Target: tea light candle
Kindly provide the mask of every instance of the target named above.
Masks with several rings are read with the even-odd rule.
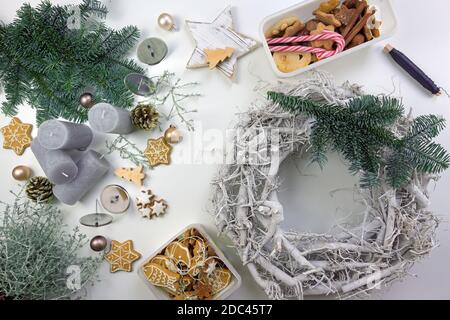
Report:
[[[37,139],[42,146],[43,147],[50,150],[71,149],[86,149],[91,144],[93,137],[92,130],[86,125],[56,120],[50,120],[45,122],[39,127]]]
[[[53,190],[54,196],[63,203],[69,205],[74,205],[86,195],[99,181],[109,170],[110,166],[109,162],[98,153],[92,150],[88,150],[77,163],[78,169],[78,175],[71,183],[62,185],[56,185]]]
[[[115,107],[107,103],[99,103],[94,106],[89,110],[88,114],[89,122],[91,126],[94,130],[106,133],[127,134],[133,131],[134,127],[133,126],[130,112],[126,110],[121,108]]]
[[[78,172],[78,168],[76,164],[70,156],[65,152],[61,150],[49,150],[45,148],[39,143],[38,139],[34,139],[31,145],[31,149],[44,172],[48,179],[53,183],[57,185],[60,184],[64,184],[68,183],[76,178]]]

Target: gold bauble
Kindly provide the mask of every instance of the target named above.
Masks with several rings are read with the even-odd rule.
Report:
[[[162,13],[158,18],[158,25],[162,28],[168,31],[172,31],[172,30],[176,29],[176,25],[175,25],[173,17],[170,14],[166,13]]]
[[[15,167],[12,172],[12,175],[15,180],[21,181],[25,181],[31,178],[32,172],[31,168],[28,167],[23,165],[21,165]]]
[[[181,133],[175,126],[171,126],[165,131],[164,135],[164,139],[169,143],[174,144],[181,142],[183,138]]]

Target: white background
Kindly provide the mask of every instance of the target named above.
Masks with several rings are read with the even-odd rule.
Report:
[[[198,88],[204,97],[190,102],[190,107],[198,109],[195,119],[202,121],[196,133],[200,136],[211,129],[223,132],[237,120],[236,113],[246,111],[257,95],[253,90],[259,79],[271,82],[276,80],[261,48],[240,60],[236,81],[232,83],[216,72],[207,70],[186,70],[185,65],[195,45],[183,23],[185,19],[197,21],[211,21],[222,9],[231,3],[237,31],[258,39],[258,25],[264,17],[298,2],[298,0],[271,1],[245,0],[238,1],[178,0],[150,1],[145,0],[104,0],[110,11],[107,20],[108,25],[118,28],[130,24],[137,25],[142,31],[142,39],[151,36],[161,37],[169,44],[170,54],[160,65],[148,69],[149,75],[157,75],[167,69],[180,75],[186,81],[198,81],[202,83]],[[82,227],[83,232],[90,236],[101,234],[120,241],[134,239],[135,248],[146,258],[177,232],[191,223],[203,223],[243,277],[243,286],[231,297],[237,299],[265,298],[264,294],[254,283],[225,238],[219,237],[207,209],[211,188],[210,184],[219,166],[212,164],[199,163],[195,164],[176,164],[151,171],[146,182],[158,196],[165,198],[171,209],[164,217],[150,221],[142,219],[133,209],[116,219],[110,226],[97,230]],[[413,1],[393,0],[399,21],[398,31],[389,41],[423,67],[438,84],[450,90],[450,62],[448,58],[450,47],[447,37],[449,3],[444,0]],[[321,69],[332,73],[338,82],[349,80],[363,85],[367,91],[388,93],[394,90],[402,95],[406,106],[414,108],[415,114],[436,113],[450,119],[450,101],[447,97],[433,98],[408,77],[382,53],[383,43],[325,65]],[[450,298],[450,234],[448,230],[448,190],[450,186],[450,172],[446,172],[435,188],[432,207],[442,220],[439,232],[440,247],[412,270],[413,275],[385,290],[376,292],[371,298],[393,299]],[[331,199],[328,194],[331,190],[341,187],[351,187],[355,180],[346,175],[345,166],[333,157],[324,173],[309,169],[316,176],[296,180],[296,187],[299,193],[297,210],[305,213],[328,212],[343,204]],[[136,272],[110,274],[105,262],[99,272],[101,281],[88,290],[88,299],[151,299],[153,296]],[[10,199],[9,190],[17,190],[17,183],[10,177],[13,166],[24,164],[31,166],[37,174],[43,174],[29,149],[20,158],[8,149],[0,152],[1,173],[0,200]],[[121,183],[132,194],[136,194],[137,188],[110,175],[103,180],[75,207],[62,206],[67,224],[71,227],[75,226],[80,216],[93,211],[96,198],[104,186],[111,183]],[[162,12],[169,12],[176,16],[181,30],[171,33],[158,29],[155,18]],[[8,23],[12,21],[19,6],[19,1],[0,0],[0,20]],[[19,116],[23,121],[33,123],[34,113],[24,105],[20,110]],[[175,147],[177,153],[188,151],[194,138],[189,135],[182,144]],[[142,148],[149,134],[139,133],[129,137]],[[438,139],[450,151],[449,128]],[[97,136],[93,148],[102,152],[105,137]],[[108,157],[114,167],[130,165],[116,157]],[[297,220],[293,212],[287,219],[291,225]],[[10,121],[1,115],[0,126],[6,125]],[[51,1],[57,3],[76,3],[72,1]],[[30,0],[31,5],[36,5],[38,0]],[[161,133],[155,132],[151,136],[156,137]],[[142,258],[135,266],[143,262]]]

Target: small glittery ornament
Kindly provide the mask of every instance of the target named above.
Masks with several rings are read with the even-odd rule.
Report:
[[[90,247],[93,251],[97,252],[104,251],[106,248],[108,244],[108,242],[106,238],[103,236],[100,235],[93,237],[90,242]]]
[[[23,165],[19,165],[21,166],[17,166],[13,169],[12,174],[13,178],[18,181],[25,181],[31,178],[32,172],[31,168],[28,167]]]
[[[171,144],[175,144],[181,142],[183,139],[183,137],[181,133],[175,126],[171,125],[165,132],[164,135],[165,141]]]
[[[174,20],[174,19],[170,14],[166,13],[162,13],[158,18],[158,24],[161,28],[165,30],[170,31],[176,30],[176,26]]]
[[[83,93],[80,97],[80,103],[83,107],[87,109],[91,108],[94,104],[94,101],[93,96],[91,93],[85,92],[87,93]]]

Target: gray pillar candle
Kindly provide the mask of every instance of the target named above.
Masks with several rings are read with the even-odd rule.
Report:
[[[53,190],[53,192],[56,198],[63,203],[69,205],[74,205],[86,195],[99,181],[109,170],[110,166],[109,162],[98,153],[92,150],[88,150],[77,163],[78,169],[78,176],[70,183],[62,185],[56,185]]]
[[[44,172],[48,179],[53,183],[57,185],[60,184],[64,184],[68,183],[76,178],[78,172],[78,168],[76,164],[69,154],[61,150],[50,150],[46,149],[39,143],[38,139],[34,139],[31,145],[31,149]]]
[[[86,125],[56,120],[50,120],[43,123],[39,128],[37,137],[41,145],[45,148],[50,150],[69,149],[86,149],[91,144],[93,137],[92,130]]]
[[[126,110],[121,108],[115,107],[107,103],[98,103],[89,110],[88,115],[90,125],[94,130],[105,133],[127,134],[133,131],[134,128],[132,123],[131,116],[130,112]]]

